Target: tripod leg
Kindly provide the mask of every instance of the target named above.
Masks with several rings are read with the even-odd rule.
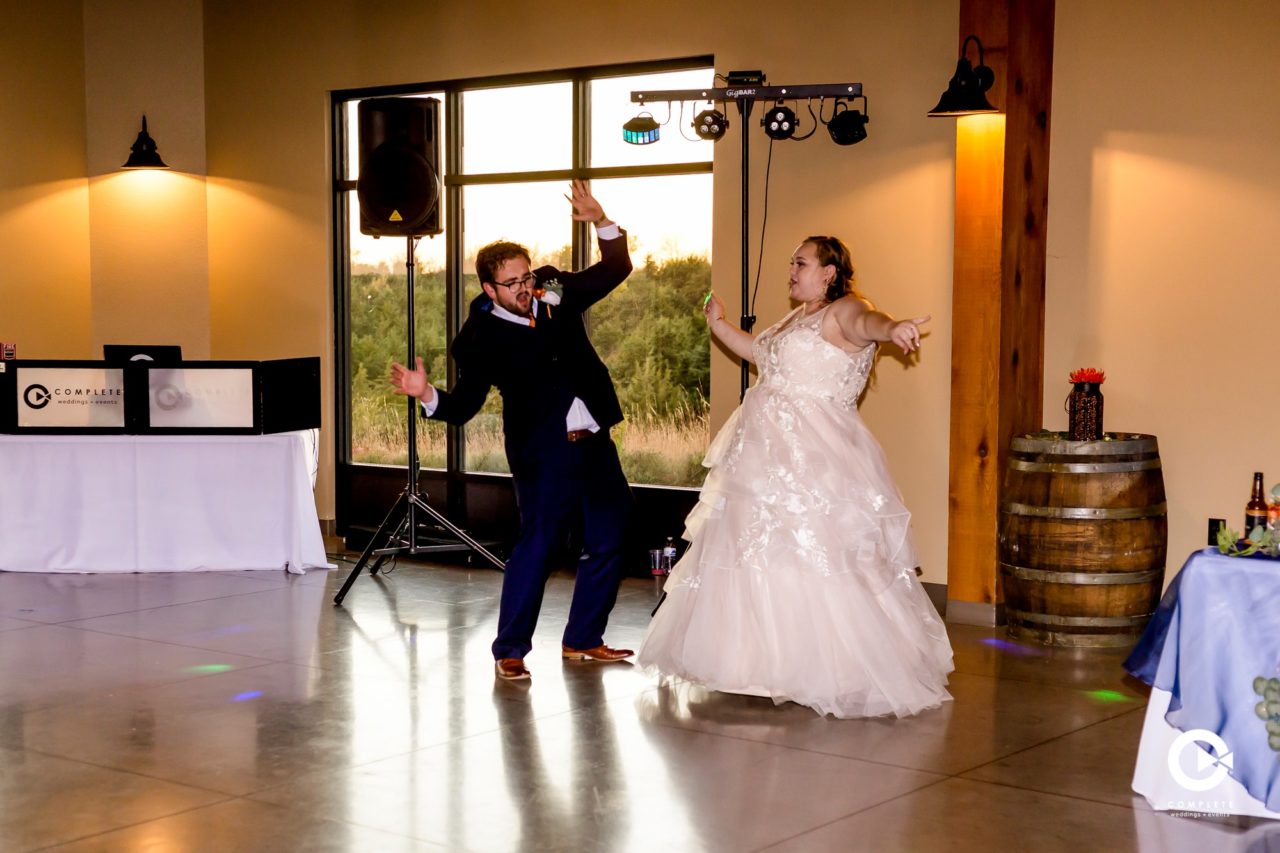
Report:
[[[341,605],[351,586],[363,570],[373,553],[386,543],[402,523],[408,504],[408,492],[404,491],[399,497],[376,532],[370,540],[356,565],[335,597],[334,604]],[[380,556],[374,568],[383,560]]]
[[[417,510],[424,512],[438,524],[443,527],[475,551],[484,557],[497,569],[501,571],[505,570],[505,563],[493,554],[463,530],[455,525],[440,513],[428,505],[426,501],[416,494],[410,495],[409,500],[413,503]],[[412,544],[416,544],[415,531],[410,533]]]

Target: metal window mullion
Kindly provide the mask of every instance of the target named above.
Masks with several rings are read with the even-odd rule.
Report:
[[[572,95],[573,99],[572,108],[572,166],[576,172],[584,172],[590,167],[590,114],[589,81],[577,78],[573,83]],[[571,265],[574,270],[585,269],[590,263],[591,227],[588,223],[573,220],[571,232]],[[591,329],[591,314],[589,308],[582,318],[589,337]]]
[[[333,269],[334,327],[333,357],[335,456],[338,463],[351,463],[351,419],[353,399],[351,388],[350,294],[351,290],[350,243],[348,228],[350,209],[347,186],[351,168],[347,158],[348,140],[345,101],[334,97],[331,101],[331,126],[333,153],[331,167],[334,178],[334,192],[332,210]]]
[[[590,98],[589,81],[584,79],[574,79],[572,87],[572,164],[575,173],[584,171],[590,167]],[[590,262],[591,233],[589,224],[575,220],[572,227],[571,246],[572,269],[585,269]],[[589,314],[587,320],[589,325]]]
[[[445,181],[444,191],[446,203],[445,235],[446,239],[445,266],[446,308],[446,359],[448,384],[451,389],[457,381],[457,367],[448,344],[456,337],[464,320],[465,298],[463,186]],[[463,151],[462,92],[456,88],[445,92],[446,126],[444,144],[445,178],[461,173]],[[463,426],[450,424],[446,429],[446,474],[452,484],[464,469],[465,453],[465,430]],[[450,505],[462,497],[462,489],[450,488]]]
[[[696,161],[688,163],[675,163],[635,166],[590,167],[586,166],[563,169],[537,170],[499,173],[455,174],[446,176],[445,185],[476,185],[513,183],[566,181],[578,178],[593,179],[671,176],[713,173],[713,161]]]

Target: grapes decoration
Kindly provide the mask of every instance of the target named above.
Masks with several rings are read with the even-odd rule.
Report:
[[[1255,714],[1264,721],[1268,737],[1268,746],[1274,751],[1280,752],[1280,678],[1267,678],[1260,676],[1253,680],[1253,691],[1264,699],[1255,705]]]

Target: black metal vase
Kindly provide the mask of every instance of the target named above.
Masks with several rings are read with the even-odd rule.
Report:
[[[1069,439],[1077,441],[1092,441],[1101,440],[1103,436],[1103,396],[1100,389],[1100,383],[1086,382],[1073,383],[1073,388],[1067,399],[1068,423]]]

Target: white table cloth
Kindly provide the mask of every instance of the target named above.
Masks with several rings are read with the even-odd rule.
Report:
[[[1132,784],[1133,790],[1144,796],[1154,810],[1252,816],[1277,819],[1280,815],[1267,809],[1263,803],[1251,796],[1237,780],[1228,775],[1222,775],[1221,781],[1212,787],[1189,790],[1176,780],[1170,769],[1171,758],[1186,767],[1187,775],[1192,777],[1207,776],[1216,762],[1215,758],[1198,744],[1188,744],[1180,749],[1176,739],[1184,733],[1165,721],[1171,696],[1168,691],[1153,686],[1146,713]]]
[[[186,435],[174,436],[0,435],[0,570],[35,572],[114,572],[288,569],[328,566],[311,487],[312,453],[306,432],[266,435]]]
[[[1263,555],[1227,557],[1213,547],[1193,552],[1165,591],[1159,606],[1124,666],[1132,675],[1152,685],[1132,786],[1155,810],[1280,818],[1280,747],[1273,733],[1280,729],[1280,562]]]

